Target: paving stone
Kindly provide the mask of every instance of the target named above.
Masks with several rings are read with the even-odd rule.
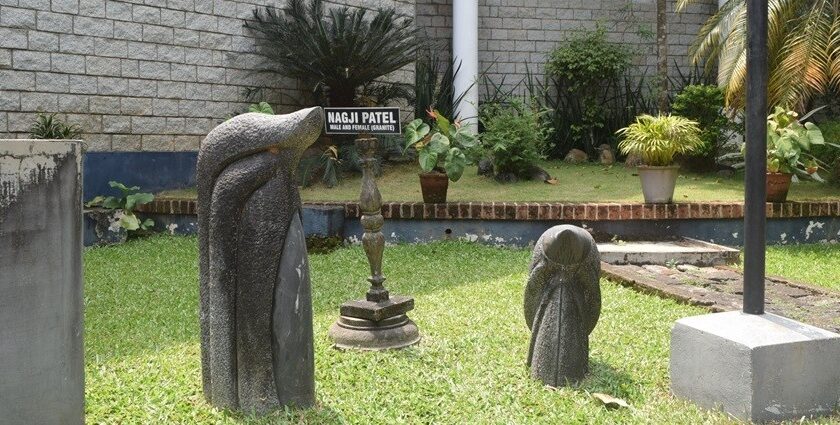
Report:
[[[608,279],[644,292],[678,300],[690,304],[705,307],[714,312],[741,310],[742,296],[743,275],[737,270],[726,266],[675,269],[652,265],[639,266],[633,265],[613,265],[602,263],[602,276]],[[840,293],[770,275],[765,282],[767,311],[797,320],[835,332],[840,332]]]

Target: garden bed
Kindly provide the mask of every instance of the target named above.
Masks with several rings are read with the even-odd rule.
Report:
[[[386,283],[393,293],[414,295],[417,307],[412,314],[424,337],[419,346],[395,352],[373,353],[340,352],[330,347],[326,328],[336,319],[339,303],[364,293],[367,264],[361,248],[342,249],[326,255],[311,255],[316,349],[316,374],[318,407],[310,411],[281,413],[267,418],[250,418],[214,409],[205,402],[201,390],[197,303],[197,251],[195,238],[160,236],[131,241],[125,245],[86,250],[86,414],[88,423],[227,423],[270,424],[282,419],[302,423],[731,423],[724,414],[704,411],[669,394],[668,353],[670,327],[676,319],[706,311],[640,293],[603,281],[603,316],[592,337],[591,374],[578,388],[550,389],[529,378],[525,362],[529,336],[522,314],[522,293],[530,252],[459,243],[389,247],[385,253]],[[606,410],[589,395],[593,392],[607,393],[628,400],[632,409]],[[145,265],[141,273],[136,267],[138,261]]]
[[[555,185],[534,181],[524,181],[502,184],[489,177],[478,176],[475,167],[468,167],[462,179],[449,185],[448,201],[549,202],[584,202],[639,203],[643,201],[640,183],[635,169],[619,164],[610,167],[590,164],[575,165],[554,161],[540,164],[559,182]],[[742,201],[744,192],[743,179],[739,177],[722,177],[715,174],[682,174],[678,181],[674,198],[675,202]],[[414,164],[386,165],[381,176],[376,180],[385,202],[422,202],[418,174],[421,170]],[[359,200],[360,176],[350,176],[341,179],[340,184],[333,188],[317,185],[301,190],[301,196],[304,201],[310,202]],[[789,200],[840,200],[840,187],[808,181],[792,185]],[[161,192],[158,198],[195,198],[195,191],[191,189]]]

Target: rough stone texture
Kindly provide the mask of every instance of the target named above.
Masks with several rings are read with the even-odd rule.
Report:
[[[569,163],[576,164],[586,162],[589,158],[585,152],[579,149],[571,149],[567,154],[564,159],[564,161]]]
[[[310,108],[286,115],[246,114],[235,117],[214,129],[203,142],[198,156],[197,175],[200,263],[200,310],[203,382],[205,395],[212,404],[218,407],[260,413],[290,405],[304,407],[314,404],[314,364],[311,297],[306,250],[300,215],[301,203],[295,180],[295,172],[300,156],[319,136],[324,121],[321,108]]]
[[[840,335],[772,314],[750,315],[735,311],[726,313],[689,317],[677,321],[672,331],[670,367],[672,392],[677,396],[688,399],[705,408],[722,410],[742,420],[764,422],[831,414],[840,402]]]
[[[76,141],[1,140],[0,145],[0,413],[0,421],[4,424],[82,424],[84,420],[84,373],[82,323],[83,301],[81,219],[81,178],[82,144]]]
[[[594,239],[583,229],[568,225],[560,225],[547,230],[536,243],[532,257],[529,275],[524,297],[524,309],[526,322],[532,333],[527,362],[531,369],[531,376],[550,386],[561,386],[581,380],[588,370],[589,335],[597,323],[600,314],[601,300],[599,281],[600,269],[599,254]]]
[[[242,112],[255,100],[266,100],[282,111],[291,111],[307,100],[309,89],[293,79],[277,74],[255,72],[262,62],[252,33],[242,25],[257,6],[282,5],[283,0],[171,0],[167,1],[111,0],[1,0],[0,5],[0,137],[26,137],[38,111],[60,113],[61,117],[81,126],[90,151],[196,151],[203,136],[230,115]],[[403,14],[414,16],[414,0],[335,0],[325,2],[330,6],[348,5],[361,8],[393,7]],[[413,69],[396,71],[386,79],[413,82]],[[250,100],[246,91],[260,89]]]
[[[487,76],[495,83],[510,90],[524,78],[528,69],[536,75],[541,75],[546,56],[556,45],[581,28],[593,29],[599,20],[605,25],[609,40],[626,43],[638,51],[634,69],[636,75],[654,76],[656,68],[655,38],[646,39],[640,36],[640,28],[655,32],[655,2],[634,0],[567,1],[537,0],[518,1],[500,0],[479,1],[479,70],[487,70]],[[711,0],[693,5],[681,14],[673,13],[674,2],[668,2],[670,75],[679,79],[674,60],[684,74],[692,69],[688,56],[688,48],[704,22],[717,11],[717,1]],[[452,31],[452,0],[417,0],[417,24],[427,38],[444,47],[451,45]],[[488,87],[481,86],[480,93],[484,95]]]
[[[613,265],[602,263],[603,274],[606,278],[642,291],[707,308],[714,312],[741,310],[742,304],[743,276],[739,271],[728,267],[705,267],[679,266],[672,268],[656,265]],[[773,276],[768,276],[765,283],[767,311],[836,332],[840,332],[840,293]]]

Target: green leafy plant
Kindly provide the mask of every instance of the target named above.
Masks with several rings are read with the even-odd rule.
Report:
[[[823,181],[817,172],[821,164],[810,152],[812,146],[826,145],[821,131],[817,125],[811,122],[801,122],[796,112],[776,106],[772,114],[768,116],[767,125],[767,171],[771,173],[783,173],[796,174],[802,176],[808,176],[818,181]]]
[[[733,126],[723,112],[724,104],[724,93],[715,85],[688,85],[676,96],[672,104],[672,109],[674,113],[697,122],[701,130],[700,135],[704,145],[688,156],[684,162],[691,169],[702,171],[707,171],[714,168],[720,145],[725,141],[726,131],[731,130]]]
[[[140,188],[137,186],[128,187],[121,183],[114,181],[110,181],[109,186],[122,192],[120,196],[97,196],[85,204],[86,207],[99,207],[114,210],[118,210],[116,216],[119,220],[120,226],[129,231],[132,231],[140,229],[145,230],[153,226],[155,221],[148,219],[141,222],[134,212],[135,206],[151,203],[154,199],[154,195],[150,193],[145,193],[139,192]]]
[[[819,123],[819,127],[823,135],[825,143],[824,145],[811,146],[811,154],[818,160],[827,165],[827,181],[836,185],[840,184],[840,149],[833,148],[840,143],[840,121],[836,120],[827,120]]]
[[[302,186],[309,187],[315,181],[314,177],[319,170],[321,173],[321,182],[330,189],[338,185],[339,167],[342,162],[339,158],[339,151],[337,146],[331,145],[320,155],[310,157],[301,163],[299,178]]]
[[[357,98],[359,88],[365,86],[370,94],[373,89],[374,81],[415,61],[419,42],[413,20],[396,12],[393,8],[382,8],[374,10],[372,19],[367,19],[371,11],[364,8],[326,7],[322,0],[289,0],[285,7],[277,8],[269,6],[255,9],[252,20],[246,21],[245,26],[257,34],[263,52],[272,64],[287,76],[299,79],[311,87],[317,99],[324,92],[330,107],[358,105]],[[375,84],[389,84],[381,82]]]
[[[768,101],[769,105],[782,105],[802,111],[810,100],[820,93],[837,92],[840,63],[840,14],[836,0],[775,0],[768,3]],[[738,110],[743,109],[746,103],[746,85],[747,13],[745,0],[728,0],[706,21],[689,51],[695,62],[705,62],[706,70],[719,72],[728,107]],[[677,0],[677,10],[682,11],[691,4],[701,3],[701,0]]]
[[[30,136],[34,139],[76,139],[82,134],[82,130],[77,124],[68,124],[57,118],[57,114],[43,114],[39,113],[35,122],[30,129]]]
[[[840,148],[840,145],[826,142],[819,127],[815,123],[805,121],[818,110],[813,110],[800,118],[797,112],[776,106],[772,114],[767,117],[767,173],[783,173],[810,178],[817,181],[824,181],[818,173],[820,168],[828,169],[827,165],[809,152],[815,147]],[[746,149],[746,142],[740,152],[723,155],[720,159],[744,158]],[[746,164],[742,161],[732,166],[736,168],[743,168]]]
[[[273,115],[276,113],[269,103],[263,101],[258,103],[250,105],[248,112],[255,113],[259,113]]]
[[[426,172],[445,172],[451,181],[458,181],[463,174],[465,168],[470,162],[466,153],[477,145],[477,138],[464,126],[458,121],[451,122],[437,110],[427,111],[428,116],[434,120],[432,126],[424,122],[422,118],[417,118],[406,126],[404,133],[406,150],[413,147],[417,150],[420,166]]]
[[[672,164],[676,155],[681,154],[690,154],[701,148],[703,144],[697,122],[688,119],[677,115],[662,115],[654,116],[643,114],[637,118],[635,123],[621,129],[617,133],[623,138],[618,147],[624,155],[634,154],[640,156],[644,164],[650,166],[667,166]]]
[[[599,144],[609,141],[615,130],[627,124],[633,115],[626,117],[626,108],[639,109],[634,102],[644,101],[646,96],[640,90],[633,96],[627,96],[627,92],[634,91],[635,83],[625,76],[631,62],[631,50],[624,45],[608,41],[605,29],[599,25],[595,30],[583,31],[574,36],[551,52],[545,67],[550,85],[542,96],[549,96],[552,104],[548,107],[556,113],[558,146],[563,148],[558,156],[563,155],[571,148],[580,148],[595,158]],[[615,127],[616,118],[623,122]],[[636,110],[640,113],[650,110]]]
[[[548,144],[547,140],[552,130],[542,118],[550,111],[538,108],[537,104],[529,105],[518,99],[513,98],[506,104],[490,104],[482,108],[480,119],[484,129],[481,139],[481,144],[485,152],[492,160],[495,174],[510,173],[520,178],[527,178],[538,161],[545,158],[545,152]]]
[[[459,94],[455,94],[454,80],[460,70],[460,65],[456,66],[453,61],[442,59],[439,50],[428,48],[418,56],[416,64],[414,90],[415,88],[414,117],[424,117],[427,110],[438,110],[443,115],[449,117],[456,117],[456,105],[466,96],[466,90]]]

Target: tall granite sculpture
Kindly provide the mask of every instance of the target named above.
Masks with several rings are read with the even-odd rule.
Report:
[[[82,424],[84,420],[83,314],[81,168],[83,149],[81,141],[35,140],[0,140],[0,423],[10,425],[27,424],[62,425]]]
[[[200,264],[200,312],[203,386],[206,398],[217,407],[261,413],[286,406],[306,407],[314,404],[314,363],[311,294],[307,256],[301,218],[301,205],[295,175],[300,156],[319,137],[323,123],[323,111],[317,107],[285,115],[250,113],[235,117],[218,126],[206,137],[200,148],[197,166]]]
[[[600,257],[596,244],[590,234],[583,229],[569,225],[560,225],[547,230],[538,240],[534,249],[524,296],[524,310],[526,322],[532,332],[527,363],[530,367],[532,377],[541,381],[547,385],[555,387],[578,382],[588,371],[589,335],[594,328],[600,315],[601,299],[599,282],[600,272]]]

